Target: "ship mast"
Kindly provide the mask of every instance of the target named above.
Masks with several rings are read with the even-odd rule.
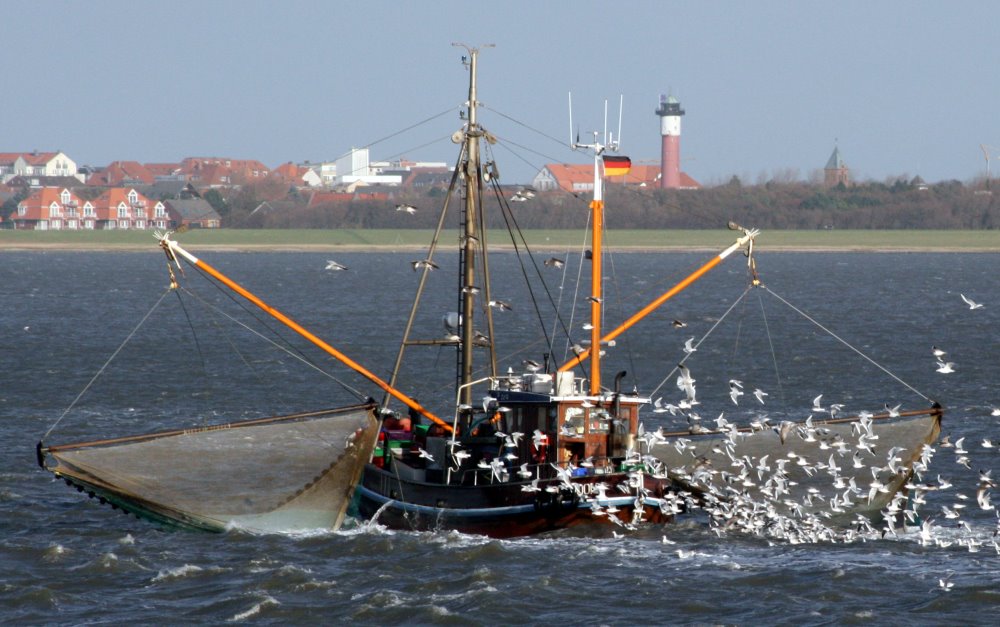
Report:
[[[476,345],[474,325],[475,291],[475,257],[477,244],[480,240],[478,233],[481,171],[480,139],[486,133],[477,123],[477,64],[479,49],[458,43],[452,45],[464,47],[468,52],[467,62],[470,74],[467,107],[467,123],[465,127],[465,163],[461,165],[465,194],[465,205],[460,253],[460,277],[461,283],[459,310],[460,321],[459,326],[460,347],[458,353],[458,367],[459,403],[469,404],[472,390],[470,384],[473,380],[473,350]],[[493,47],[491,43],[483,47]]]
[[[594,130],[594,142],[585,145],[577,141],[572,144],[573,149],[588,149],[592,151],[594,163],[593,196],[590,206],[592,212],[591,255],[591,293],[590,298],[591,326],[589,355],[590,361],[590,395],[599,395],[601,391],[601,372],[600,359],[602,308],[603,301],[602,280],[602,244],[604,212],[602,165],[602,156],[606,149],[617,150],[619,144],[613,139],[609,141],[605,130],[605,140],[607,144],[599,142],[599,133]]]

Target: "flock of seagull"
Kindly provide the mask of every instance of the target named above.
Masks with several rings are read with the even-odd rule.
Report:
[[[671,478],[683,488],[658,500],[660,509],[668,515],[703,510],[716,533],[741,532],[794,542],[849,542],[891,536],[915,535],[922,546],[947,547],[957,543],[972,553],[989,544],[1000,556],[1000,513],[991,501],[991,489],[997,485],[989,470],[980,471],[974,499],[939,474],[934,482],[926,481],[932,457],[941,450],[953,450],[956,464],[971,470],[971,462],[963,437],[953,443],[945,436],[936,447],[927,444],[908,468],[897,446],[881,452],[870,413],[860,412],[849,440],[821,425],[814,425],[812,414],[803,424],[785,421],[773,426],[765,415],[752,420],[750,432],[738,429],[720,414],[713,429],[705,426],[693,408],[698,405],[695,382],[689,368],[681,362],[676,383],[683,396],[675,405],[655,399],[652,411],[685,416],[692,434],[718,433],[727,436],[716,440],[711,452],[731,465],[725,469],[699,463],[695,447],[688,438],[666,438],[661,430],[641,434],[639,451],[630,451],[630,462],[655,476]],[[643,486],[642,471],[633,471],[618,487],[597,483],[593,493],[583,494],[571,478],[576,468],[593,464],[588,459],[565,467],[553,465],[562,484],[548,490],[573,489],[590,505],[593,513],[631,530],[643,520],[648,495]],[[503,454],[478,465],[496,481],[507,481],[513,468],[522,481],[532,477],[527,464],[518,465],[515,450],[523,433],[498,434]],[[743,440],[767,429],[776,432],[783,446],[791,437],[799,444],[780,458],[773,452],[757,458],[739,452]],[[978,538],[962,514],[974,508],[993,512],[997,522],[991,539]],[[615,506],[602,505],[615,490],[635,497],[632,521],[622,521]],[[691,454],[690,464],[671,468],[653,453],[656,446],[673,446],[680,454]],[[879,504],[887,494],[892,495],[881,509],[881,524],[857,512],[846,526],[842,521],[858,505]],[[935,345],[932,349],[937,373],[955,373],[955,362],[946,360],[947,352]],[[834,419],[845,405],[834,403],[822,407],[822,393],[813,399],[811,410]],[[929,494],[955,496],[931,512],[920,511]],[[729,380],[729,397],[736,406],[745,392],[742,380]],[[469,454],[450,442],[452,467],[458,469]],[[427,259],[410,262],[414,271],[438,269],[437,265]],[[682,349],[687,357],[698,350],[694,336],[685,341]],[[510,200],[520,202],[535,196],[532,189],[519,190]],[[757,388],[750,393],[760,405],[766,404],[767,392]],[[983,304],[959,294],[971,311],[985,308]],[[563,268],[565,261],[554,256],[543,263],[546,267]],[[998,446],[986,438],[978,446],[984,451],[996,451]],[[526,491],[539,491],[537,469],[534,480],[524,485]],[[489,306],[510,311],[510,303],[494,299]],[[401,203],[395,210],[413,214],[418,208]],[[331,259],[325,269],[336,271],[348,269]],[[813,445],[815,456],[795,451],[803,445]],[[546,436],[537,430],[531,437],[538,446]],[[890,417],[899,416],[899,406],[884,408]],[[950,590],[953,584],[947,578],[940,580],[940,588]],[[688,325],[676,319],[671,326],[680,329]],[[428,452],[420,450],[421,457],[433,459]],[[665,535],[662,542],[673,544]],[[999,407],[991,415],[1000,416]]]
[[[789,542],[847,542],[886,537],[915,537],[922,546],[948,547],[956,544],[972,553],[989,546],[1000,556],[1000,512],[991,501],[991,490],[997,486],[991,469],[980,470],[974,492],[959,489],[941,474],[929,482],[931,458],[937,453],[951,450],[956,464],[969,471],[973,467],[964,436],[954,442],[946,435],[935,445],[925,444],[910,465],[900,456],[907,451],[895,446],[884,451],[872,426],[872,413],[860,412],[848,438],[819,423],[814,425],[812,413],[802,424],[785,421],[773,426],[764,414],[750,422],[751,431],[739,430],[720,414],[713,427],[706,427],[693,408],[697,404],[695,381],[688,366],[678,365],[677,387],[684,395],[675,405],[658,398],[653,402],[653,412],[685,416],[690,434],[723,434],[726,438],[713,440],[710,456],[686,437],[667,439],[660,429],[641,438],[650,453],[658,445],[675,447],[679,455],[687,457],[688,462],[666,470],[669,477],[689,489],[678,492],[687,511],[703,510],[717,534],[733,531],[782,539]],[[760,457],[740,452],[745,439],[767,429],[776,432],[786,454],[776,453],[773,447]],[[992,512],[996,523],[990,538],[972,528],[967,519],[970,511]],[[813,399],[811,410],[833,420],[845,405],[836,403],[822,406],[822,393]],[[940,374],[955,372],[955,362],[945,361],[947,352],[935,345],[932,350]],[[729,397],[738,406],[745,390],[742,380],[729,380]],[[987,437],[976,446],[983,454],[996,453],[999,446]],[[683,351],[688,356],[698,349],[692,337],[684,342]],[[880,524],[858,510],[873,509],[882,515]],[[985,307],[962,294],[961,298],[972,311]],[[762,406],[768,393],[755,388],[753,395]],[[885,405],[889,417],[899,416],[900,406]],[[945,578],[940,581],[941,589],[950,590],[953,584]],[[935,505],[927,506],[928,496],[934,494]],[[1000,417],[1000,408],[992,408],[991,416]]]

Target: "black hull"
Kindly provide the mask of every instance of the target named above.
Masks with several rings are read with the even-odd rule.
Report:
[[[391,528],[418,531],[449,530],[501,538],[522,536],[587,524],[607,524],[610,516],[615,516],[621,525],[637,521],[636,507],[637,497],[619,492],[599,496],[598,484],[612,485],[628,478],[626,474],[598,475],[574,478],[570,487],[558,480],[539,482],[537,491],[524,491],[532,482],[508,482],[474,486],[464,486],[408,481],[370,464],[365,467],[356,495],[360,516]],[[640,516],[643,522],[667,522],[672,518],[662,512],[662,496],[670,489],[668,480],[646,477],[645,487],[649,495],[642,499]],[[618,511],[608,514],[591,506],[595,502],[603,507],[612,506]]]

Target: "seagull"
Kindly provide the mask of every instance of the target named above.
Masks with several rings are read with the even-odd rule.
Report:
[[[687,323],[684,322],[678,319],[674,319],[671,324],[675,328],[683,328],[687,326]]]
[[[983,308],[984,304],[974,302],[974,301],[967,297],[963,294],[960,294],[960,296],[964,302],[968,305],[970,310],[973,310]]]
[[[536,360],[528,359],[521,362],[527,371],[532,372],[536,372],[541,369],[541,365]]]
[[[769,394],[758,388],[753,391],[753,394],[758,401],[762,404],[764,404],[763,398]]]
[[[694,383],[696,382],[691,376],[690,370],[682,364],[678,364],[678,368],[680,375],[677,379],[677,385],[679,389],[683,390],[686,394],[688,401],[694,401],[696,396]]]
[[[411,205],[407,204],[397,204],[395,210],[405,212],[411,215],[417,213],[417,208]]]
[[[729,381],[730,387],[730,397],[733,403],[738,405],[738,397],[744,394],[741,388],[742,385],[740,381],[734,379]]]
[[[589,296],[588,299],[589,300],[598,304],[602,303],[603,299],[598,297],[593,296]]]
[[[343,271],[348,269],[348,267],[341,264],[333,260],[328,260],[325,269],[328,270],[339,271]]]
[[[936,346],[932,346],[932,352],[934,356],[940,359],[941,358],[945,355],[946,355],[946,351],[943,350]]]
[[[412,261],[411,264],[414,271],[421,269],[435,270],[440,267],[429,259],[425,259],[421,260]]]
[[[685,353],[689,355],[697,350],[694,346],[693,343],[696,338],[692,337],[685,341],[684,347],[683,349]]]
[[[820,400],[822,399],[823,393],[813,399],[813,405],[812,410],[816,412],[821,412],[825,410],[820,404]]]
[[[900,417],[900,411],[901,404],[897,404],[896,406],[890,408],[888,404],[889,403],[885,403],[885,408],[890,418]]]
[[[954,367],[954,362],[948,362],[946,363],[938,359],[937,363],[937,367],[936,371],[940,373],[951,373],[955,372]]]
[[[528,200],[528,197],[522,194],[519,190],[518,192],[514,193],[510,200],[514,202],[524,202]]]
[[[544,260],[544,265],[548,267],[552,267],[557,269],[562,268],[565,264],[564,260],[554,257]]]
[[[431,462],[435,462],[433,456],[423,449],[418,447],[418,451],[419,457],[427,459]]]
[[[496,308],[502,311],[511,311],[512,309],[511,305],[505,301],[499,300],[489,300],[488,306]]]

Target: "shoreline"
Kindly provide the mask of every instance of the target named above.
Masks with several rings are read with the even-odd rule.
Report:
[[[351,244],[242,244],[192,243],[184,244],[184,248],[193,252],[248,253],[276,253],[308,252],[317,253],[416,253],[426,251],[426,246],[407,244],[373,244],[369,245]],[[776,252],[787,253],[924,253],[977,254],[1000,253],[1000,247],[862,245],[844,246],[833,246],[794,244],[771,245],[757,243],[754,250],[758,253]],[[157,245],[119,244],[97,243],[91,244],[58,242],[60,243],[26,242],[11,243],[0,242],[0,254],[7,252],[152,252],[157,250]],[[627,246],[609,246],[609,252],[621,254],[677,253],[718,253],[722,247],[713,247],[701,244],[697,245]],[[534,252],[552,253],[565,251],[566,247],[534,245]],[[516,252],[512,245],[491,245],[491,251],[509,253]]]
[[[324,253],[395,252],[419,254],[426,251],[435,233],[428,229],[308,229],[266,230],[194,229],[176,237],[185,248],[194,252],[305,252]],[[931,230],[830,230],[817,231],[776,230],[763,232],[756,238],[755,249],[764,252],[830,253],[1000,253],[1000,230],[935,231]],[[152,231],[23,231],[0,230],[0,253],[11,251],[143,252],[156,250],[158,246]],[[736,234],[727,230],[623,230],[607,230],[604,239],[608,250],[620,254],[643,253],[699,252],[717,253],[729,247],[736,239]],[[570,229],[562,230],[524,230],[520,249],[556,254],[582,250],[589,235],[581,230]],[[515,250],[506,234],[490,229],[491,250],[510,252]],[[460,239],[456,230],[444,230],[439,237],[442,251]]]

